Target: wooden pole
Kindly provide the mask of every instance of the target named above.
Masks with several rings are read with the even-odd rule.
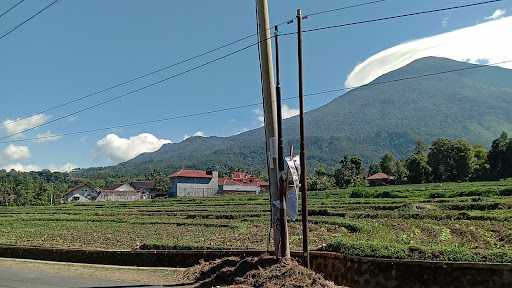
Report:
[[[281,257],[290,257],[290,252],[288,236],[287,215],[286,210],[287,192],[288,184],[285,177],[284,152],[282,126],[282,108],[281,97],[280,74],[279,40],[278,27],[275,25],[275,50],[276,72],[276,100],[277,106],[278,148],[278,168],[279,182],[280,198],[280,215],[281,237]]]
[[[302,32],[302,12],[299,8],[297,11],[298,59],[299,81],[299,95],[300,117],[300,159],[301,173],[300,177],[301,201],[302,206],[301,209],[302,222],[303,250],[304,263],[307,268],[310,268],[308,237],[308,215],[307,192],[306,162],[305,149],[305,139],[304,116],[305,111],[304,106],[304,84],[303,61]]]

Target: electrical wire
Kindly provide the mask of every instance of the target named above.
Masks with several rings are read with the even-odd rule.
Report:
[[[60,134],[19,139],[4,141],[0,141],[0,144],[5,144],[30,141],[53,139],[54,138],[60,138],[66,136],[99,132],[116,129],[164,122],[168,121],[201,116],[249,108],[262,105],[264,103],[260,101],[260,102],[236,106],[225,107],[207,111],[171,116],[153,120],[123,124],[107,127],[81,131],[69,132]],[[450,73],[487,68],[496,67],[501,64],[512,63],[512,60],[503,61],[484,65],[479,65],[430,73],[416,75],[378,82],[374,82],[367,84],[339,89],[335,89],[305,94],[305,97],[311,97],[328,93],[352,90],[358,88],[371,87],[405,81],[413,80],[441,75]],[[296,96],[281,99],[285,101],[299,98]]]
[[[41,110],[40,111],[29,116],[22,117],[11,121],[12,124],[40,114],[46,113],[81,101],[110,91],[115,89],[156,74],[200,58],[242,42],[255,36],[259,36],[258,32],[249,34],[230,42],[224,43],[216,47],[172,64],[161,67],[141,75],[135,77],[110,86],[76,98],[67,101]],[[330,9],[333,11],[348,9],[362,6],[387,0],[379,0],[381,1],[376,1],[361,3],[335,9]],[[286,24],[290,24],[294,21],[293,19],[288,21],[284,21],[275,25],[279,27]],[[330,12],[328,11],[320,11],[322,12],[313,13],[316,15]]]
[[[304,15],[303,18],[308,18],[314,16],[330,13],[339,11],[344,10],[360,7],[366,6],[380,3],[388,1],[386,0],[376,0],[378,1],[373,1],[355,4],[342,7],[338,8],[331,9],[320,11],[319,11]]]
[[[7,10],[0,14],[0,18],[4,17],[7,14],[12,10],[24,2],[26,0],[21,0],[19,1],[7,9]]]
[[[313,96],[332,93],[335,92],[347,91],[359,88],[375,86],[388,84],[408,80],[413,80],[422,78],[435,76],[463,71],[479,69],[489,67],[495,67],[502,64],[512,63],[512,60],[508,60],[489,64],[481,65],[477,65],[455,69],[444,71],[430,73],[418,75],[396,79],[378,82],[373,82],[366,84],[358,86],[349,87],[320,91],[312,93],[307,94],[304,96]]]
[[[467,8],[485,5],[492,4],[505,1],[506,0],[489,0],[491,1],[486,1],[468,4],[436,9],[430,10],[421,11],[398,15],[385,17],[354,22],[327,26],[303,30],[304,33],[313,32],[324,30],[339,28],[363,24],[385,21],[401,18],[416,16],[427,14],[435,13],[452,10]],[[298,32],[293,32],[284,34],[282,35],[291,34],[295,34]]]
[[[170,76],[160,80],[136,89],[130,91],[114,97],[109,98],[101,102],[86,107],[45,122],[41,124],[30,127],[2,137],[0,137],[0,140],[3,140],[39,128],[76,115],[81,113],[120,99],[166,82],[172,79],[177,78],[184,75],[194,71],[205,67],[209,65],[222,60],[246,50],[259,44],[259,42],[257,42],[214,59],[179,73]],[[13,122],[9,122],[10,126]]]
[[[49,4],[31,16],[22,22],[20,23],[8,30],[0,36],[0,40],[1,40],[9,35],[27,23],[35,18],[42,13],[50,8],[54,5],[58,3],[61,0],[55,0]]]
[[[46,122],[23,130],[0,138],[2,140],[39,128],[86,111],[114,101],[157,85],[188,73],[241,52],[259,44],[261,41],[265,41],[269,39],[264,39],[257,42],[215,59],[194,67],[183,72],[179,73],[142,87],[117,96],[68,114],[59,117]],[[417,16],[420,15],[445,11],[466,8],[472,7],[506,1],[504,0],[492,0],[487,1],[436,9],[416,12],[386,17],[367,20],[348,23],[315,28],[306,30],[302,32],[314,32],[324,30],[375,22],[383,21],[405,17]],[[292,32],[281,34],[278,36],[284,36],[297,34],[297,32]],[[257,35],[259,33],[256,33],[251,36]],[[287,22],[282,22],[281,25]]]

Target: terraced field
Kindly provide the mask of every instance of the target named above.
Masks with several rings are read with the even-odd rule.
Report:
[[[372,188],[356,188],[344,190],[310,193],[310,223],[311,246],[352,255],[408,259],[512,263],[512,180],[497,182],[395,186]],[[74,247],[108,249],[161,248],[196,249],[273,249],[269,244],[269,206],[268,195],[256,196],[219,197],[206,199],[175,199],[126,203],[63,205],[51,207],[0,207],[0,244],[29,245],[52,247]],[[290,240],[293,249],[300,249],[301,242],[300,221],[290,224]]]

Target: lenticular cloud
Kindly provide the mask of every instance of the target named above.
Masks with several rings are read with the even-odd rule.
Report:
[[[463,61],[478,64],[496,63],[511,60],[512,42],[512,16],[488,22],[441,34],[404,43],[377,53],[355,67],[348,77],[345,83],[346,87],[354,87],[366,84],[387,73],[402,67],[418,59],[429,56],[444,57],[459,61]],[[498,65],[507,68],[512,68],[512,62]]]

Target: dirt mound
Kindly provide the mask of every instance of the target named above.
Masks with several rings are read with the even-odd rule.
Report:
[[[327,281],[317,274],[301,266],[294,260],[288,259],[278,260],[272,257],[265,256],[257,258],[227,258],[210,262],[204,262],[183,272],[179,276],[183,281],[191,283],[196,283],[197,287],[211,287],[222,286],[235,287],[239,288],[244,287],[255,287],[268,288],[287,287],[291,288],[306,287],[310,288],[339,287]]]

